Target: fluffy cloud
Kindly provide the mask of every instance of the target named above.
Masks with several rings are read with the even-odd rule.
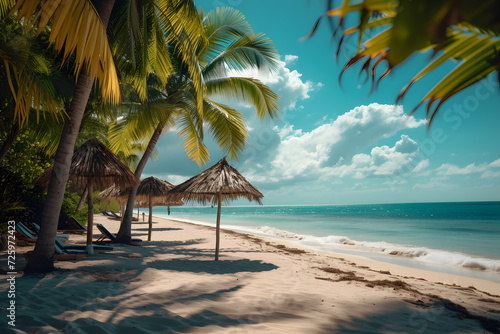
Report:
[[[280,96],[280,110],[283,112],[287,110],[299,109],[298,102],[309,98],[312,91],[322,87],[323,83],[315,83],[308,80],[304,82],[302,79],[302,74],[295,70],[291,70],[288,66],[297,61],[299,56],[291,55],[285,55],[285,61],[278,61],[278,67],[274,73],[267,73],[257,70],[256,68],[243,71],[230,71],[231,76],[252,77],[258,79],[271,88],[276,93]]]
[[[402,107],[391,105],[383,105],[374,103],[367,106],[359,106],[340,116],[335,120],[321,125],[309,132],[305,132],[290,125],[274,129],[279,137],[279,141],[274,153],[265,165],[259,168],[254,165],[248,170],[250,178],[256,181],[270,180],[275,182],[308,180],[322,178],[343,177],[364,178],[368,176],[382,176],[391,175],[403,168],[407,170],[413,170],[417,165],[421,171],[428,166],[420,162],[417,143],[404,134],[392,147],[386,146],[374,147],[369,154],[360,153],[382,139],[393,136],[399,131],[405,129],[416,128],[426,124],[426,120],[417,120],[404,114]]]
[[[415,152],[418,147],[414,141],[406,137],[397,143],[394,148],[382,147],[372,149],[371,157],[357,154],[381,139],[390,137],[403,129],[415,128],[425,124],[425,120],[417,120],[413,117],[407,117],[403,112],[402,107],[390,105],[382,105],[375,103],[366,106],[357,107],[339,117],[334,121],[321,125],[310,132],[303,133],[299,130],[294,130],[292,126],[284,127],[279,133],[282,141],[279,146],[277,155],[272,163],[272,167],[277,170],[287,179],[304,173],[313,169],[336,166],[347,166],[351,164],[359,165],[371,163],[381,166],[380,173],[385,173],[381,170],[390,170],[389,163],[384,165],[383,160],[396,159],[396,153],[401,155]],[[393,155],[388,157],[389,150],[393,150]]]
[[[406,135],[402,135],[400,140],[392,147],[387,146],[375,147],[371,150],[370,154],[357,154],[352,157],[350,164],[336,166],[329,169],[328,175],[339,177],[345,177],[350,176],[357,179],[361,179],[370,176],[392,176],[405,173],[408,171],[413,171],[420,162],[418,154],[419,149],[417,143]]]
[[[293,63],[297,60],[298,60],[298,56],[294,55],[285,55],[285,62],[288,66],[289,65]]]

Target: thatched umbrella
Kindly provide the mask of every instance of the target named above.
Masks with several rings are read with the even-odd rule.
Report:
[[[261,204],[261,200],[264,196],[252,185],[234,168],[229,165],[224,157],[215,165],[199,174],[171,189],[169,193],[172,199],[183,199],[189,201],[196,201],[205,204],[210,201],[213,205],[217,204],[218,208],[217,214],[216,229],[215,261],[218,260],[220,237],[220,225],[221,205],[223,200],[228,203],[231,200],[243,197]]]
[[[149,208],[150,204],[153,206],[181,206],[185,204],[181,201],[171,201],[167,199],[166,192],[170,189],[174,187],[172,184],[167,181],[163,181],[153,177],[154,181],[148,180],[152,178],[144,179],[139,187],[134,207],[138,209],[141,208]],[[125,191],[119,189],[115,184],[99,193],[99,198],[102,200],[116,199],[122,206],[126,204],[129,193],[126,189]],[[156,185],[148,184],[152,182],[156,183]],[[149,194],[151,194],[151,202],[149,199]]]
[[[151,176],[142,180],[137,190],[136,203],[140,204],[146,204],[149,209],[149,220],[148,241],[151,241],[152,227],[152,206],[157,205],[172,206],[178,204],[183,205],[183,203],[178,201],[176,202],[170,202],[167,197],[169,190],[175,186],[170,183]]]
[[[105,201],[110,202],[112,199],[117,201],[120,205],[120,214],[122,214],[123,208],[125,205],[127,201],[128,195],[128,191],[124,190],[122,190],[115,184],[113,184],[113,185],[107,188],[100,192],[98,196],[101,200]]]
[[[103,189],[114,184],[121,189],[124,189],[139,185],[139,181],[125,164],[103,144],[95,138],[92,138],[75,150],[72,159],[70,170],[70,179],[73,183],[82,188],[88,186],[88,215],[87,238],[87,250],[89,254],[93,253],[92,241],[93,221],[93,189]],[[43,173],[37,181],[38,185],[48,185],[52,172],[53,167],[51,166]]]

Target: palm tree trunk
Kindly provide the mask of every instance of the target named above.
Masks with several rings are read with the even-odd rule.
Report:
[[[116,237],[116,241],[122,243],[131,244],[131,225],[134,205],[138,187],[135,187],[130,189],[126,207],[120,227],[119,231]],[[163,128],[165,125],[164,123],[160,123],[155,130],[141,159],[138,164],[134,174],[140,180],[143,171],[161,135]]]
[[[70,108],[67,113],[69,118],[65,122],[59,145],[55,156],[52,175],[49,185],[40,223],[40,231],[33,254],[29,259],[24,271],[26,273],[46,272],[54,269],[54,247],[57,230],[58,221],[62,205],[65,190],[69,175],[70,166],[76,140],[89,96],[92,88],[93,81],[84,66],[78,78]],[[114,4],[115,0],[102,0],[98,12],[103,22],[104,27],[107,27],[112,8]]]
[[[19,135],[21,130],[18,124],[14,123],[8,136],[5,140],[0,149],[0,162],[1,162]]]
[[[68,114],[69,119],[65,122],[61,138],[55,157],[51,179],[49,185],[40,223],[40,231],[33,254],[29,259],[24,273],[46,272],[53,270],[53,259],[55,238],[57,233],[57,226],[69,173],[74,147],[79,130],[81,121],[90,93],[92,86],[92,82],[86,70],[82,68]]]

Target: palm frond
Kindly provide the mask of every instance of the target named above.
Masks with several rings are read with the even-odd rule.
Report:
[[[9,12],[14,5],[15,4],[15,0],[0,0],[0,19],[3,19]]]
[[[217,103],[208,99],[205,99],[204,104],[204,119],[208,125],[211,132],[219,147],[228,154],[230,159],[237,159],[238,153],[244,149],[248,135],[245,118],[239,111],[226,105]]]
[[[427,110],[427,114],[431,115],[430,120],[434,118],[440,106],[448,99],[459,92],[483,79],[497,70],[495,66],[492,66],[493,61],[498,55],[498,51],[500,48],[500,40],[493,40],[485,36],[473,49],[468,50],[468,55],[464,57],[460,63],[453,69],[424,96],[422,102],[428,101]],[[435,109],[430,113],[431,107],[435,101],[439,101]]]
[[[119,85],[111,50],[108,44],[106,32],[95,8],[90,0],[65,1],[61,0],[44,0],[38,1],[18,0],[11,12],[18,12],[18,20],[25,19],[28,28],[36,25],[40,34],[51,21],[49,40],[57,51],[61,52],[64,64],[71,56],[74,63],[76,77],[80,72],[82,68],[86,68],[91,78],[98,78],[102,98],[116,104],[120,101]]]
[[[221,52],[217,52],[216,48],[207,52],[206,57],[210,59],[207,64],[203,69],[203,74],[206,80],[215,77],[219,77],[227,75],[227,69],[238,71],[248,68],[255,67],[261,70],[276,70],[279,58],[273,43],[269,38],[262,34],[242,36],[229,45]]]
[[[265,85],[258,79],[241,77],[222,77],[224,78],[213,79],[206,82],[208,95],[216,96],[228,99],[232,99],[238,101],[247,103],[255,107],[258,116],[262,119],[267,115],[271,116],[273,118],[277,116],[278,112],[278,95],[272,91],[269,87]]]
[[[249,36],[254,34],[250,25],[246,20],[243,14],[234,8],[228,8],[218,7],[217,9],[209,12],[205,15],[202,15],[204,31],[208,41],[208,46],[201,51],[199,55],[199,59],[204,59],[207,51],[212,50],[217,54],[222,52],[226,48],[228,44],[231,44],[234,40],[244,36]]]
[[[178,132],[178,136],[184,140],[183,145],[186,151],[188,158],[196,162],[200,166],[208,161],[209,157],[209,152],[203,142],[204,137],[203,126],[203,120],[197,109],[192,108],[186,109],[177,116]]]
[[[189,0],[159,0],[157,4],[159,15],[160,24],[163,29],[165,36],[167,36],[167,44],[175,45],[176,54],[180,56],[187,67],[196,92],[198,110],[201,114],[203,111],[203,102],[204,84],[203,77],[196,52],[199,48],[206,44],[206,40],[204,37],[202,24],[193,1]]]
[[[500,41],[498,37],[500,33],[500,26],[496,14],[500,8],[498,1],[486,1],[479,5],[471,0],[463,0],[460,6],[453,6],[453,1],[443,1],[423,0],[419,1],[403,0],[366,0],[352,4],[351,1],[345,0],[341,6],[324,14],[339,17],[339,22],[334,34],[341,27],[347,13],[358,12],[360,16],[359,23],[355,26],[344,31],[339,43],[339,52],[345,39],[357,32],[361,36],[367,29],[380,33],[362,43],[359,37],[357,53],[348,60],[341,73],[340,78],[347,69],[362,61],[361,72],[366,71],[368,79],[371,75],[372,89],[396,66],[400,64],[415,52],[424,52],[433,49],[432,61],[406,84],[396,98],[396,103],[402,99],[415,82],[426,76],[450,61],[459,61],[458,65],[447,73],[422,99],[412,112],[427,102],[427,115],[430,119],[430,125],[441,105],[450,97],[500,69]],[[387,64],[386,70],[381,74],[377,74],[377,67],[383,63]],[[379,12],[384,14],[366,22],[366,15],[372,15]],[[390,26],[380,32],[381,27],[386,25]]]
[[[172,66],[169,55],[163,32],[156,15],[156,9],[153,3],[134,0],[128,0],[121,6],[117,6],[116,12],[113,13],[117,18],[110,28],[114,31],[113,46],[114,53],[116,56],[117,66],[123,77],[132,82],[136,91],[142,100],[146,100],[148,91],[147,84],[148,76],[154,72],[164,85],[165,84],[172,70]]]

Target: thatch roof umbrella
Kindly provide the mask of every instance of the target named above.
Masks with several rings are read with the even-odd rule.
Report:
[[[120,214],[122,214],[123,208],[125,205],[127,201],[128,196],[128,192],[129,191],[120,189],[116,184],[113,184],[113,185],[107,188],[100,192],[98,196],[101,200],[110,202],[112,200],[116,200],[120,205]]]
[[[92,138],[75,150],[72,159],[70,170],[70,180],[81,188],[88,187],[88,214],[87,237],[87,250],[89,254],[93,253],[92,241],[93,221],[93,189],[103,189],[114,184],[121,189],[129,188],[137,185],[139,181],[125,164],[103,144],[95,138]],[[38,185],[45,185],[49,183],[52,172],[52,165],[43,173],[37,181]]]
[[[180,202],[168,202],[168,192],[175,186],[167,181],[161,180],[157,178],[153,177],[149,177],[142,180],[137,190],[136,203],[147,204],[149,211],[149,220],[148,241],[151,241],[152,227],[152,208],[155,203],[161,203],[161,205],[170,206],[176,205]]]
[[[119,203],[126,202],[126,198],[128,194],[129,193],[121,189],[115,184],[114,184],[100,192],[98,196],[101,200],[107,200],[114,199],[118,201]]]
[[[216,235],[215,260],[218,260],[220,237],[220,225],[221,205],[223,200],[228,203],[231,200],[243,197],[261,204],[261,200],[264,196],[252,185],[234,168],[229,165],[224,157],[215,165],[199,174],[171,189],[169,193],[172,199],[183,199],[189,201],[196,201],[204,204],[208,202],[218,206],[216,226]]]

